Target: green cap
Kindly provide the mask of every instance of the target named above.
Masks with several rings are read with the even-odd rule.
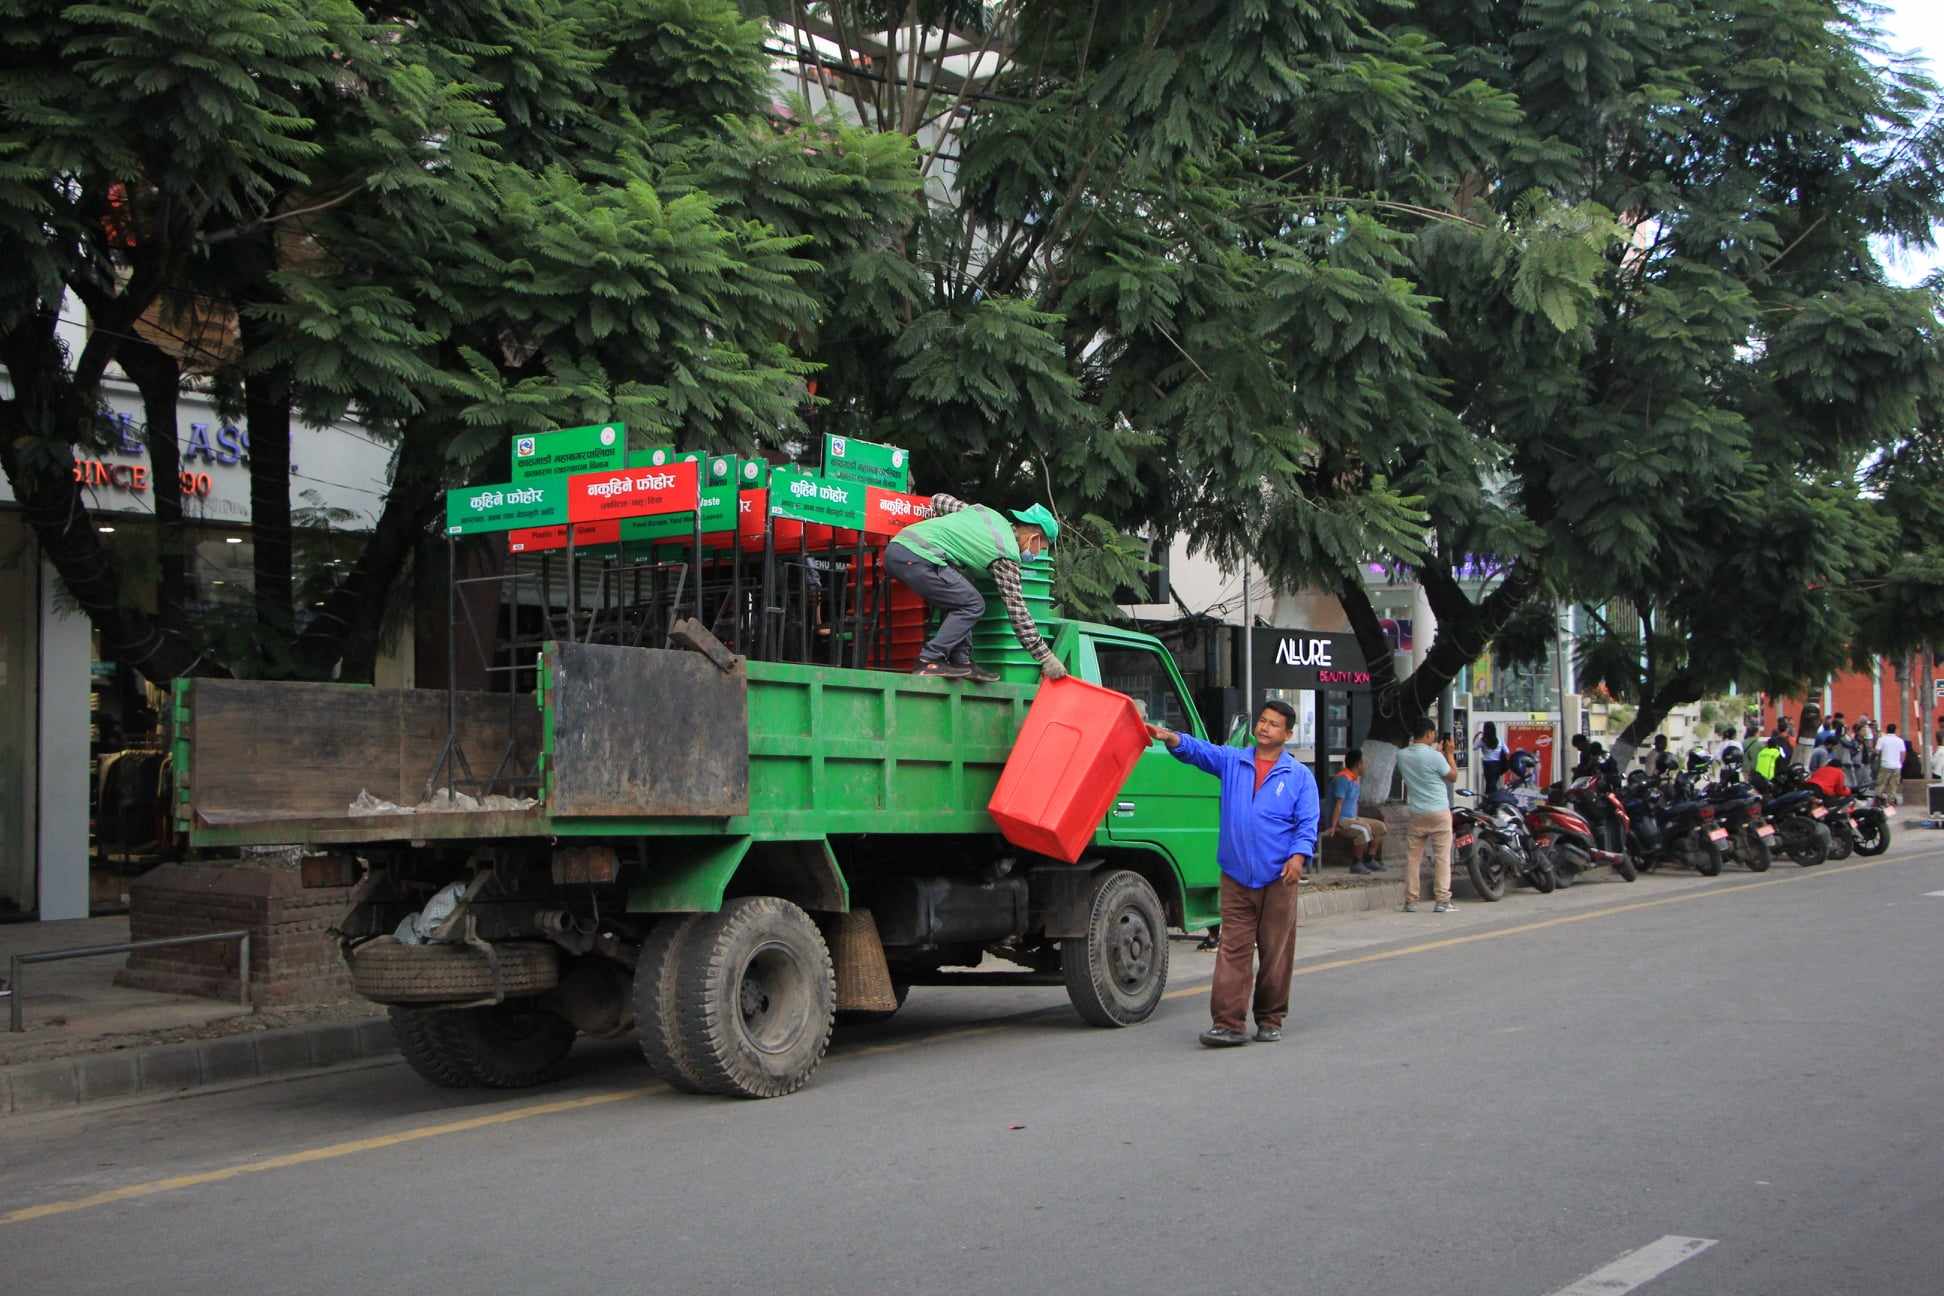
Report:
[[[1012,510],[1012,516],[1021,523],[1039,528],[1045,534],[1049,544],[1057,543],[1060,527],[1058,522],[1044,505],[1034,504],[1025,510]]]

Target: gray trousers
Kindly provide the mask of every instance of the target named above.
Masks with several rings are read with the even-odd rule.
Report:
[[[933,564],[902,544],[888,544],[884,561],[889,574],[945,614],[941,626],[920,651],[920,661],[967,663],[971,660],[969,641],[973,628],[985,611],[985,599],[967,577],[952,567]]]

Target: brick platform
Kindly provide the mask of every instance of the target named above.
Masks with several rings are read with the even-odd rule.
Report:
[[[328,930],[345,910],[350,888],[303,889],[296,864],[229,863],[162,864],[130,885],[130,940],[139,940],[245,928],[251,932],[252,999],[260,1006],[337,1000],[351,996],[350,981]],[[231,941],[134,952],[116,981],[131,987],[233,999],[238,992],[237,945]]]

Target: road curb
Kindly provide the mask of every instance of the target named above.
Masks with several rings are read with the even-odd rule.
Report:
[[[0,1117],[45,1113],[137,1098],[160,1098],[215,1086],[316,1070],[392,1056],[397,1049],[387,1020],[380,1018],[365,1021],[319,1024],[178,1044],[160,1045],[0,1067]]]

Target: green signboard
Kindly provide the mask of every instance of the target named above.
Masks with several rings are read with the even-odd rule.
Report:
[[[836,479],[799,470],[778,468],[772,472],[768,500],[773,517],[856,530],[864,529],[866,515],[866,486],[859,481]]]
[[[511,474],[513,481],[622,468],[626,454],[626,429],[624,424],[615,422],[514,437],[511,449],[512,463]]]
[[[686,512],[625,519],[621,523],[620,537],[624,545],[651,540],[691,537],[694,530],[694,516]],[[705,533],[735,530],[737,521],[734,499],[736,492],[732,485],[706,486],[701,492],[702,529]]]
[[[624,466],[630,468],[659,467],[675,460],[677,456],[673,446],[664,446],[629,452],[626,457]]]
[[[453,536],[505,531],[526,528],[560,525],[567,521],[568,480],[564,475],[481,487],[448,490],[446,497],[447,520],[446,535]]]
[[[767,487],[771,471],[770,466],[766,461],[758,459],[744,459],[739,463],[738,478],[740,489],[747,490],[761,490]]]
[[[823,470],[827,477],[863,482],[869,485],[901,492],[909,491],[909,456],[903,449],[848,437],[825,434]]]

